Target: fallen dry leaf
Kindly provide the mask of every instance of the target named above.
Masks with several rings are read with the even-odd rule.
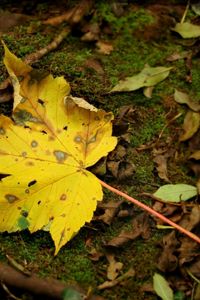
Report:
[[[10,175],[0,180],[0,231],[14,232],[19,230],[28,229],[32,232],[43,229],[49,230],[56,247],[55,254],[57,254],[60,248],[76,234],[86,221],[90,221],[98,201],[103,197],[101,183],[92,173],[85,169],[97,162],[102,156],[106,156],[109,150],[113,150],[116,145],[117,139],[111,136],[112,128],[111,122],[112,114],[101,110],[95,111],[78,106],[70,98],[65,104],[64,99],[69,93],[69,84],[61,77],[54,78],[50,75],[44,76],[37,72],[24,68],[24,64],[6,49],[6,63],[9,67],[9,71],[18,77],[23,76],[17,88],[23,99],[15,108],[15,119],[19,124],[4,116],[0,115],[0,157],[1,173]]]
[[[166,58],[167,61],[171,62],[186,58],[187,58],[187,56],[191,53],[188,51],[184,51],[180,53],[179,52],[175,52]]]
[[[110,280],[115,280],[118,276],[123,267],[123,263],[119,262],[116,261],[114,255],[110,254],[107,254],[106,257],[109,263],[107,270],[107,278]]]
[[[133,220],[132,225],[133,227],[132,231],[128,231],[122,230],[118,236],[109,241],[106,245],[107,246],[118,247],[116,248],[121,247],[128,242],[135,239],[140,236],[141,236],[145,239],[148,239],[150,236],[150,230],[149,217],[144,213],[143,213],[133,218]]]
[[[188,94],[180,91],[176,89],[175,90],[174,95],[174,99],[177,103],[181,104],[185,104],[192,110],[196,112],[199,112],[200,110],[200,104],[197,102],[196,102],[190,98]]]
[[[114,280],[110,281],[106,281],[102,284],[98,286],[99,291],[100,290],[108,288],[111,288],[117,285],[131,277],[134,277],[135,275],[135,270],[132,268],[131,267],[128,271]]]
[[[158,176],[163,180],[169,183],[170,183],[170,181],[168,177],[167,162],[168,156],[170,155],[166,154],[162,154],[160,155],[156,155],[153,160],[157,165],[156,168],[158,172]]]
[[[162,245],[163,249],[160,256],[159,255],[157,266],[160,271],[165,272],[170,272],[174,271],[177,267],[178,263],[178,259],[175,254],[176,250],[179,245],[179,243],[177,239],[176,240],[176,235],[175,231],[172,231],[172,232],[163,237],[163,243]]]
[[[191,158],[196,160],[200,160],[200,150],[197,150],[197,151],[191,154],[189,158],[191,159]]]
[[[89,255],[88,255],[90,259],[90,260],[95,261],[99,261],[99,259],[103,256],[105,255],[103,253],[98,251],[96,248],[92,248],[89,252],[88,250]]]
[[[200,113],[195,112],[190,110],[191,111],[188,111],[185,117],[183,127],[184,133],[180,136],[179,140],[181,141],[185,141],[189,139],[196,133],[199,128],[200,124]]]
[[[116,161],[118,162],[112,161],[108,161],[107,163],[107,167],[110,172],[111,172],[114,177],[121,181],[126,179],[132,177],[135,171],[135,165],[132,163],[125,161]]]
[[[97,51],[102,54],[108,55],[114,50],[113,45],[109,42],[99,40],[96,44],[97,48]]]
[[[189,231],[190,231],[196,226],[200,223],[200,205],[196,204],[189,213],[185,213],[180,222],[179,223],[181,226]]]
[[[99,203],[99,205],[98,207],[102,208],[100,209],[105,209],[105,213],[99,216],[95,217],[95,220],[101,220],[105,223],[109,225],[111,224],[114,218],[118,212],[119,210],[119,208],[123,202],[123,200],[120,201],[112,200],[107,203]]]
[[[186,262],[187,264],[186,266],[190,266],[188,264],[189,263],[193,261],[200,256],[199,251],[200,249],[198,244],[190,239],[186,238],[188,237],[184,237],[179,241],[181,241],[181,245],[180,246],[176,251],[178,253],[179,265],[180,266],[184,265]]]
[[[1,9],[0,16],[0,33],[5,33],[7,32],[16,26],[18,26],[23,24],[26,22],[31,20],[33,18],[27,15],[16,13],[11,13],[7,11],[2,11]]]

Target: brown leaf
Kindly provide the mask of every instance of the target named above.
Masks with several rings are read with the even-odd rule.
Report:
[[[141,236],[145,239],[148,239],[150,235],[150,230],[149,219],[148,217],[144,212],[133,219],[133,224],[132,222],[133,227],[132,231],[128,231],[122,230],[118,236],[114,238],[106,244],[106,246],[121,247],[128,242],[137,238],[137,237]]]
[[[175,233],[175,231],[172,231],[172,232],[163,237],[163,250],[160,256],[159,257],[157,266],[160,271],[165,272],[170,272],[174,271],[177,267],[178,263],[178,260],[174,253],[176,250],[179,244],[179,243],[176,238]]]
[[[120,205],[123,203],[123,199],[122,201],[116,201],[112,200],[105,204],[100,203],[100,205],[98,207],[105,209],[105,210],[104,214],[96,217],[95,219],[97,220],[101,220],[105,223],[109,225],[111,224],[116,214],[118,213]]]
[[[191,154],[189,158],[191,159],[200,160],[200,150],[197,150],[197,151],[192,154]]]
[[[112,174],[113,176],[119,180],[124,180],[130,177],[134,174],[135,170],[135,165],[132,163],[124,161],[108,161],[107,164],[108,169]]]
[[[200,205],[195,205],[192,209],[190,213],[185,213],[183,217],[179,223],[179,225],[188,230],[189,231],[190,231],[196,226],[200,223]]]
[[[135,272],[134,269],[130,268],[128,271],[116,279],[111,281],[106,281],[102,284],[98,286],[99,291],[100,290],[113,287],[117,285],[123,281],[131,277],[135,276]]]
[[[194,262],[194,263],[187,268],[188,272],[189,270],[191,274],[198,278],[200,278],[200,257],[198,260]]]
[[[150,98],[152,98],[152,94],[154,87],[155,86],[149,86],[151,87],[146,87],[143,89],[143,93],[145,97]]]
[[[99,40],[96,44],[96,45],[98,49],[97,51],[102,54],[109,55],[113,50],[113,46],[112,44],[108,42],[102,41]]]
[[[166,58],[167,61],[171,62],[179,60],[187,57],[190,52],[188,51],[184,51],[180,53],[176,52],[175,52]]]
[[[186,237],[183,237],[181,240],[181,245],[177,250],[177,251],[179,254],[179,265],[181,266],[185,263],[191,262],[192,261],[197,257],[199,256],[199,245],[194,241]]]
[[[7,32],[16,26],[22,25],[23,24],[28,21],[32,19],[30,16],[22,14],[15,13],[11,13],[6,11],[1,11],[0,16],[0,31],[1,33],[5,33]]]
[[[98,251],[94,248],[92,248],[89,252],[89,256],[90,260],[95,261],[99,261],[99,260],[103,255],[103,253]]]
[[[109,265],[107,269],[107,278],[110,280],[115,280],[118,276],[123,267],[123,263],[119,262],[116,261],[114,257],[115,256],[111,254],[107,254],[106,257],[109,263]]]
[[[156,170],[157,168],[158,174],[158,176],[165,181],[169,183],[170,183],[170,181],[168,177],[167,162],[167,160],[168,156],[166,155],[158,155],[156,156],[155,156],[153,160],[157,165]]]
[[[181,141],[185,141],[191,138],[197,131],[199,127],[200,123],[200,113],[199,113],[192,111],[188,111],[185,117],[183,126],[184,132],[180,137],[179,140]]]
[[[99,35],[100,31],[99,24],[97,23],[88,23],[90,24],[86,24],[82,29],[83,32],[85,32],[81,38],[82,41],[88,42],[97,41],[99,39]]]
[[[102,66],[98,60],[94,59],[87,59],[84,64],[85,67],[95,70],[99,75],[103,75],[104,73],[103,67]]]

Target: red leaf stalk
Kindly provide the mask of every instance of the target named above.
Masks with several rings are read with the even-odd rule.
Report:
[[[133,198],[125,193],[111,186],[104,182],[99,179],[101,185],[114,193],[122,197],[138,206],[144,210],[158,218],[176,229],[182,233],[186,235],[195,241],[200,244],[200,238],[196,235],[180,226],[164,216],[151,208],[138,200]]]

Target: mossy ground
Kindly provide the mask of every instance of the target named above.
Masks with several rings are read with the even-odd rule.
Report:
[[[184,60],[179,60],[172,63],[165,61],[167,57],[175,52],[180,52],[188,48],[180,44],[180,38],[172,34],[166,25],[164,36],[144,40],[142,33],[156,23],[156,17],[144,5],[130,5],[122,17],[116,17],[107,1],[100,1],[96,5],[96,12],[94,22],[103,23],[110,28],[111,33],[101,32],[101,39],[109,41],[115,49],[109,55],[99,54],[94,44],[80,41],[80,33],[75,32],[69,35],[56,50],[50,53],[34,65],[38,68],[48,70],[55,76],[62,75],[70,82],[73,95],[83,97],[91,103],[108,111],[113,111],[116,116],[119,108],[124,105],[133,105],[138,113],[138,121],[130,126],[132,133],[130,148],[134,149],[142,144],[146,144],[157,139],[167,122],[166,118],[169,108],[166,103],[166,99],[173,94],[175,88],[183,88],[199,96],[199,60],[194,61],[192,84],[186,83],[185,78],[187,72]],[[153,228],[151,238],[147,240],[138,239],[128,244],[122,249],[115,251],[116,259],[124,263],[124,272],[131,266],[135,269],[136,275],[125,282],[125,286],[119,285],[114,288],[99,292],[96,287],[106,280],[106,274],[107,260],[103,258],[96,262],[91,261],[89,255],[90,248],[85,241],[91,239],[93,245],[100,251],[105,252],[104,243],[116,235],[130,223],[129,219],[121,220],[116,218],[110,226],[104,224],[87,226],[81,229],[75,238],[62,248],[58,255],[54,257],[54,246],[48,233],[40,232],[31,235],[27,232],[11,234],[4,233],[0,235],[0,257],[2,261],[6,261],[6,253],[22,265],[26,265],[29,270],[37,273],[43,277],[53,277],[69,282],[76,282],[86,289],[92,288],[96,294],[100,294],[107,299],[125,299],[130,300],[157,299],[155,295],[145,294],[139,290],[144,283],[151,283],[153,274],[156,270],[156,259],[159,252],[157,245],[161,238],[162,233]],[[61,31],[63,24],[55,28],[49,26],[39,25],[35,19],[31,24],[37,28],[34,33],[29,33],[30,24],[16,27],[1,37],[7,45],[17,56],[22,57],[39,49],[49,44],[53,37]],[[129,93],[111,94],[106,94],[119,80],[139,72],[147,63],[153,66],[173,66],[170,76],[153,90],[153,95],[151,99],[146,99],[141,90]],[[150,149],[138,152],[136,150],[130,159],[136,166],[135,175],[126,182],[118,182],[118,187],[143,201],[148,201],[138,195],[142,192],[153,192],[158,185],[165,184],[157,177]],[[182,170],[181,164],[172,165],[168,172],[174,183],[192,181]],[[35,15],[38,19],[50,9],[45,3],[38,3]],[[102,74],[85,64],[88,59],[97,60],[103,70]],[[173,124],[173,128],[166,128],[162,136],[164,142],[172,133],[173,129],[181,127],[178,119]],[[1,59],[0,64],[0,79],[3,80],[7,75]],[[105,202],[115,198],[110,192],[105,192]],[[8,104],[3,104],[0,108],[2,112],[7,113],[9,108]],[[9,1],[4,1],[4,5],[9,8]],[[31,299],[23,295],[22,299]],[[110,179],[115,186],[115,179]],[[3,50],[1,46],[0,52],[3,56]],[[136,208],[136,214],[141,210]]]

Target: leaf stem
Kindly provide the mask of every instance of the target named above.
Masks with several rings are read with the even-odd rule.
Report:
[[[161,214],[151,208],[138,200],[133,198],[125,193],[111,186],[104,182],[99,179],[101,185],[114,193],[122,197],[138,206],[144,210],[158,218],[168,224],[172,226],[176,229],[182,233],[186,235],[195,241],[200,244],[200,238],[196,235],[191,232],[190,232],[179,225],[175,223]]]

